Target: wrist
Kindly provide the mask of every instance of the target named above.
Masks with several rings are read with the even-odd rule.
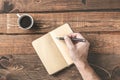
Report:
[[[88,63],[89,62],[84,61],[86,62],[83,61],[79,61],[75,63],[76,66],[84,80],[101,80],[98,76],[90,66]]]
[[[80,61],[76,61],[73,63],[77,66],[76,67],[82,68],[82,69],[88,66],[89,66],[89,64],[87,60],[83,61],[79,60]]]

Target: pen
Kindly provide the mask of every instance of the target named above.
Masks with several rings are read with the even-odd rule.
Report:
[[[84,42],[87,41],[85,39],[77,38],[71,38],[72,41]],[[64,37],[56,37],[56,39],[60,40],[64,40]]]

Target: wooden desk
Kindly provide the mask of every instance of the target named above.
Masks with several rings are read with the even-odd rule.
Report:
[[[81,32],[85,37],[91,44],[89,53],[90,53],[89,57],[88,59],[91,65],[95,70],[103,79],[107,78],[112,76],[113,80],[118,80],[114,77],[116,76],[120,79],[118,76],[113,73],[117,70],[118,72],[120,68],[120,36],[120,11],[119,13],[120,7],[120,0],[107,0],[103,1],[93,0],[68,0],[70,1],[64,0],[22,0],[18,1],[14,0],[6,0],[8,1],[1,0],[0,3],[0,12],[3,14],[0,14],[0,53],[1,57],[4,56],[12,55],[13,59],[12,64],[20,65],[24,66],[22,67],[24,68],[18,71],[10,71],[1,67],[0,68],[0,76],[2,76],[10,79],[5,79],[7,80],[82,80],[80,75],[78,71],[74,65],[71,66],[52,76],[49,76],[41,62],[35,52],[31,44],[32,41],[40,37],[46,33],[65,23],[69,23],[74,32]],[[23,30],[18,28],[16,12],[17,13],[20,12],[20,14],[27,13],[31,15],[34,18],[35,24],[31,30]],[[10,74],[5,76],[4,72],[10,72]]]

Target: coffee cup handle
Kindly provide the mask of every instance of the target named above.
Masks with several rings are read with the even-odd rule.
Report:
[[[20,14],[15,14],[19,17],[21,17]]]

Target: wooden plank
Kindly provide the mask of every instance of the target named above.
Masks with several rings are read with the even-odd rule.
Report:
[[[33,35],[0,35],[0,55],[7,54],[34,54],[36,53],[33,48],[31,44],[32,41],[42,36],[41,34],[35,34]],[[82,33],[85,37],[90,43],[91,44],[89,53],[104,54],[120,54],[120,33],[104,33],[106,34],[101,33],[97,34],[99,33]]]
[[[119,6],[120,1],[118,0],[86,0],[87,2],[87,8],[90,9],[97,9],[95,10],[99,9],[97,10],[102,9],[106,9],[104,10],[111,9],[118,9],[119,11],[120,7],[120,4]]]
[[[31,42],[35,39],[41,36],[42,35],[0,35],[0,39],[1,37],[0,42],[0,55],[7,54],[28,54],[35,53],[35,52],[32,46]]]
[[[96,72],[100,72],[97,74],[102,74],[101,79],[102,78],[103,75],[103,78],[105,78],[107,79],[102,79],[103,80],[119,80],[120,78],[119,72],[120,70],[120,64],[119,66],[120,62],[119,60],[120,56],[120,55],[113,54],[111,55],[107,55],[101,54],[103,55],[95,54],[91,54],[89,57],[89,63],[90,63],[97,67],[98,68],[99,66],[99,69],[101,68],[102,69],[106,72],[111,76],[111,78],[107,78],[107,77],[105,73],[104,75],[104,72],[102,70],[96,70],[98,69],[94,68]]]
[[[0,14],[0,33],[6,33],[7,29],[7,23],[6,25],[7,21],[7,15],[5,14]]]
[[[120,4],[119,6],[120,0],[73,0],[75,1],[71,0],[67,1],[69,0],[19,0],[21,1],[17,0],[1,0],[0,3],[1,4],[0,7],[0,12],[6,12],[4,13],[9,12],[38,12],[53,11],[69,11],[84,10],[99,10],[104,9],[102,10],[111,9],[120,9]]]
[[[10,76],[4,76],[10,79],[10,80],[14,80],[12,79],[16,80],[14,79],[15,77],[16,79],[17,80],[59,80],[57,79],[68,80],[76,78],[74,79],[79,80],[81,80],[80,77],[81,79],[80,75],[75,67],[72,67],[74,66],[67,68],[69,69],[63,70],[63,71],[59,73],[54,76],[52,76],[48,75],[48,74],[43,65],[38,57],[39,56],[33,55],[13,55],[14,60],[13,64],[16,63],[14,64],[18,65],[16,64],[21,65],[25,68],[21,69],[23,70],[17,71],[18,70],[14,71],[9,71],[11,72],[7,75],[12,75]],[[71,73],[73,74],[70,74]]]
[[[120,47],[116,44],[119,43],[119,37],[118,39],[119,33],[99,33],[101,34],[97,33],[98,34],[91,33],[87,33],[89,34],[83,34],[90,43],[90,46],[89,53],[106,54],[119,54],[120,53],[118,47]]]
[[[57,79],[64,80],[74,80],[74,79],[78,80],[82,80],[80,75],[76,67],[73,65],[52,76],[49,76],[43,65],[37,55],[13,55],[14,62],[13,60],[12,64],[14,65],[15,64],[19,66],[20,65],[24,66],[23,67],[23,69],[19,71],[18,70],[14,71],[5,70],[5,69],[3,70],[10,72],[7,76],[4,77],[11,79],[10,80],[16,79],[17,80],[34,80],[32,79],[37,80],[59,80]],[[96,72],[102,79],[103,80],[109,80],[110,76],[109,78],[108,74],[113,76],[116,76],[112,74],[111,74],[118,65],[119,63],[120,65],[120,55],[105,55],[93,54],[89,56],[89,63],[93,65],[92,67],[93,67]],[[116,77],[113,77],[112,80],[116,80]],[[1,74],[2,73],[0,69]],[[117,77],[119,77],[118,75]],[[108,72],[105,72],[106,71]]]
[[[26,33],[45,33],[50,31],[61,25],[63,25],[65,23],[69,23],[74,31],[77,32],[101,32],[108,31],[106,32],[111,31],[120,31],[120,12],[69,12],[65,13],[40,13],[32,14],[32,13],[29,15],[33,16],[35,23],[35,24],[31,30],[23,30],[19,28],[18,27],[17,21],[18,17],[17,18],[16,14],[7,14],[7,20],[8,18],[7,25],[8,23],[7,29],[7,33],[23,33],[21,34]]]

